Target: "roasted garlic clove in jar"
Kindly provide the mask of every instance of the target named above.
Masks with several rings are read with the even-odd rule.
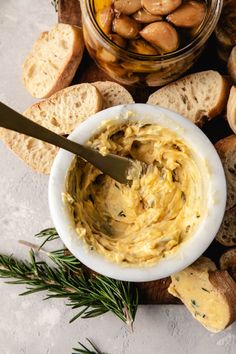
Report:
[[[139,33],[140,27],[140,25],[133,19],[125,15],[121,15],[121,16],[115,18],[113,22],[113,31],[122,37],[128,39],[133,39],[137,37]]]
[[[162,21],[158,22],[155,22],[146,26],[140,31],[140,35],[147,41],[161,49],[164,52],[171,52],[177,49],[179,45],[179,39],[178,34],[176,30],[173,26],[166,22]]]
[[[108,6],[97,12],[96,19],[97,22],[99,26],[105,34],[107,34],[111,33],[112,26],[112,22],[114,17],[114,12],[112,7],[110,6]]]
[[[115,11],[119,12],[126,15],[130,15],[134,13],[139,10],[142,6],[141,4],[141,0],[114,0],[114,7]]]
[[[162,17],[157,15],[153,15],[149,13],[143,9],[141,9],[134,13],[132,17],[138,22],[141,23],[146,24],[162,20]]]
[[[185,3],[176,10],[169,15],[167,16],[167,20],[174,24],[175,26],[180,27],[192,27],[199,26],[202,22],[203,21],[206,14],[206,7],[205,3],[196,1],[190,1]]]
[[[182,1],[183,0],[142,0],[141,2],[144,9],[145,9],[150,13],[153,15],[167,15],[169,14],[181,5]]]

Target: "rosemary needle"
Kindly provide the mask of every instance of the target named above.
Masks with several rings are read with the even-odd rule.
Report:
[[[80,342],[77,343],[79,344],[81,348],[74,348],[72,349],[76,352],[71,353],[74,354],[78,353],[91,354],[106,354],[102,352],[87,338],[86,338],[87,340],[90,344],[92,348],[92,350],[87,348],[87,347]]]
[[[58,0],[51,0],[51,4],[54,8],[57,13],[58,11]]]

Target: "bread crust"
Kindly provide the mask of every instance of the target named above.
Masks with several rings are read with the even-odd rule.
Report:
[[[232,134],[234,135],[231,135],[218,141],[215,145],[216,148],[218,153],[222,159],[225,159],[226,156],[225,155],[230,152],[235,150],[236,148],[236,135]]]
[[[235,85],[236,83],[236,45],[235,45],[232,50],[229,57],[227,66],[228,70],[229,73]]]
[[[230,275],[235,282],[236,282],[236,248],[234,248],[228,250],[221,255],[219,263],[220,265],[220,269],[223,270],[227,270]]]
[[[236,203],[236,167],[235,169],[236,163],[236,135],[232,135],[227,137],[223,139],[222,139],[215,144],[215,147],[221,159],[221,160],[225,173],[227,185],[227,199],[226,210],[228,210],[232,208]]]
[[[231,88],[229,97],[227,105],[227,119],[230,126],[234,133],[236,134],[236,86],[232,86]]]
[[[218,270],[213,272],[209,271],[209,280],[211,283],[217,290],[225,299],[229,306],[230,313],[230,317],[228,323],[226,327],[227,327],[235,321],[236,317],[236,284],[227,271],[222,271]]]
[[[222,88],[218,103],[218,104],[209,111],[209,115],[208,116],[209,120],[210,120],[218,115],[222,113],[222,112],[225,108],[227,104],[227,102],[229,95],[230,85],[229,87],[229,83],[222,75]]]

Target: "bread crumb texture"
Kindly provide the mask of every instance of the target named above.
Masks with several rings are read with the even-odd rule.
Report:
[[[68,86],[72,80],[75,73],[81,61],[83,53],[84,47],[82,32],[78,27],[65,24],[57,24],[47,32],[42,32],[34,44],[32,49],[23,63],[23,81],[26,88],[33,97],[40,98],[48,97],[59,90]]]
[[[131,95],[125,88],[117,83],[109,81],[98,81],[93,83],[92,83],[99,91],[101,94],[103,98],[103,107],[104,109],[118,105],[125,104],[135,103],[132,96]]]

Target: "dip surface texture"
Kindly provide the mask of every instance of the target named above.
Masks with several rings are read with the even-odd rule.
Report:
[[[88,144],[102,153],[113,153],[131,158],[137,161],[137,176],[130,186],[120,184],[91,165],[79,159],[75,158],[69,170],[66,183],[66,199],[75,223],[76,231],[89,247],[113,262],[129,266],[136,266],[153,265],[162,257],[176,250],[179,245],[190,236],[201,217],[203,194],[199,169],[188,146],[171,130],[158,125],[139,122],[118,123],[114,121],[108,121],[103,125],[102,130],[91,139]]]

